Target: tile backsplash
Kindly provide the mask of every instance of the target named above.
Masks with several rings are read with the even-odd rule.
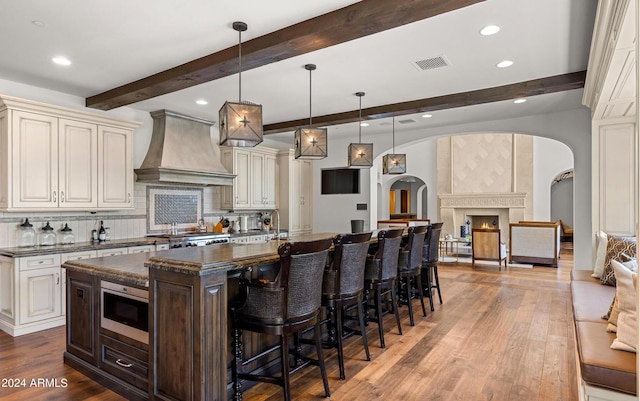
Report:
[[[63,211],[45,212],[0,212],[0,248],[16,247],[16,232],[19,226],[27,217],[37,233],[49,221],[52,227],[58,232],[66,223],[73,231],[77,242],[91,241],[91,230],[99,229],[100,221],[104,221],[105,227],[110,227],[110,235],[112,240],[144,237],[150,233],[147,225],[148,185],[136,183],[134,193],[134,208],[130,210],[90,212],[67,212]],[[245,215],[249,217],[249,228],[258,228],[258,215],[256,211],[251,211],[231,213],[219,209],[220,203],[220,187],[193,188],[185,187],[168,186],[160,188],[166,189],[165,193],[172,195],[201,193],[202,217],[205,221],[208,230],[212,231],[213,227],[223,216],[237,222],[240,216]],[[164,207],[180,207],[185,200],[185,196],[170,197]],[[184,231],[195,230],[198,218],[192,222],[182,223],[180,230]],[[179,202],[174,205],[171,199],[175,199]]]

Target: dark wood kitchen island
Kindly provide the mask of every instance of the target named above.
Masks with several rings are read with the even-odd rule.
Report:
[[[118,256],[66,262],[63,266],[67,271],[67,350],[64,356],[65,362],[93,379],[130,399],[154,400],[226,400],[228,384],[227,373],[228,348],[231,344],[228,332],[228,299],[238,292],[237,279],[242,272],[254,271],[277,266],[279,241],[270,241],[265,243],[233,244],[174,249],[147,254]],[[121,284],[148,291],[148,345],[101,327],[102,310],[101,281]],[[315,234],[290,240],[308,240],[333,237],[333,234]]]

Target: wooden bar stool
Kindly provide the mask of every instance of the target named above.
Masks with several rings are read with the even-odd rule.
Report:
[[[232,377],[234,384],[234,400],[242,401],[241,380],[260,381],[279,385],[283,387],[285,400],[290,401],[289,378],[291,372],[289,357],[291,352],[299,359],[320,366],[326,397],[331,397],[323,357],[319,315],[322,296],[322,285],[323,273],[332,238],[320,240],[307,242],[283,243],[278,250],[280,261],[280,269],[275,281],[259,280],[242,280],[241,284],[247,288],[246,301],[242,307],[232,309],[234,330],[234,358],[232,362]],[[281,375],[277,377],[244,373],[242,368],[252,359],[243,362],[241,330],[280,336]],[[314,328],[317,359],[312,359],[300,354],[295,350],[290,350],[290,336],[309,328]],[[292,371],[297,371],[301,366],[296,366]]]
[[[372,321],[377,323],[378,325],[381,348],[385,348],[384,337],[384,333],[382,320],[383,312],[382,305],[384,296],[390,296],[389,303],[395,315],[399,334],[402,335],[398,310],[396,287],[397,270],[399,253],[400,246],[402,238],[403,229],[398,229],[394,230],[381,230],[378,234],[378,249],[375,255],[368,255],[365,270],[365,299],[368,307],[373,307],[376,312],[376,317],[371,319],[367,313],[367,321]],[[374,305],[369,305],[369,300],[373,298]]]
[[[433,290],[437,289],[440,304],[443,304],[441,293],[438,275],[437,265],[439,256],[439,241],[443,223],[432,223],[429,227],[426,234],[423,250],[422,271],[422,284],[423,290],[427,295],[429,299],[431,311],[434,311],[433,294]]]
[[[422,254],[426,232],[429,226],[422,226],[410,227],[408,230],[408,241],[404,248],[400,250],[398,265],[398,284],[400,297],[399,304],[406,304],[408,307],[411,327],[415,325],[414,320],[412,304],[414,298],[414,288],[417,293],[422,307],[423,314],[426,318],[427,315],[421,281]]]
[[[343,314],[345,309],[356,305],[362,339],[366,355],[366,359],[370,361],[370,356],[367,342],[363,306],[364,272],[371,236],[371,232],[355,234],[345,234],[337,236],[333,241],[334,249],[332,264],[325,270],[323,284],[322,304],[327,310],[329,334],[329,344],[337,349],[340,375],[340,379],[345,380],[342,340],[343,336]]]

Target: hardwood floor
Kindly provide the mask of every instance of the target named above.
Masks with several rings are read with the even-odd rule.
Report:
[[[368,332],[372,361],[365,361],[360,338],[352,337],[345,342],[345,365],[347,380],[339,381],[336,355],[334,351],[326,351],[331,400],[367,401],[372,400],[511,400],[568,401],[577,400],[573,326],[569,287],[570,272],[573,267],[572,249],[563,248],[559,269],[535,266],[531,269],[511,267],[500,273],[495,267],[479,266],[474,270],[467,264],[441,264],[439,270],[444,302],[425,318],[418,311],[415,328],[410,326],[406,307],[400,308],[404,335],[398,335],[391,315],[385,316],[386,350],[380,350],[376,324],[370,324]],[[0,400],[123,400],[119,396],[63,364],[65,330],[61,327],[15,338],[0,331],[0,378],[4,386],[7,379],[25,379],[27,387],[16,389],[0,387]],[[297,400],[316,400],[325,398],[318,368],[308,367],[292,377],[292,399]],[[245,401],[282,400],[282,390],[279,386],[260,384],[245,392]],[[31,379],[56,379],[59,386],[65,378],[67,387],[29,387]]]

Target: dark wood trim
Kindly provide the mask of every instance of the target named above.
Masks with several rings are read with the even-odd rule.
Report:
[[[242,58],[243,70],[248,70],[339,44],[472,5],[486,0],[365,0],[284,28],[242,43]],[[237,73],[238,45],[220,51],[87,98],[85,106],[103,110],[109,110],[208,82]],[[228,35],[233,33],[230,29]]]
[[[523,97],[528,97],[583,88],[587,70],[576,72],[483,89],[409,101],[366,108],[362,109],[362,120],[369,120],[449,109],[507,100]],[[321,127],[356,122],[360,119],[358,109],[345,112],[313,117],[313,127]],[[264,125],[264,135],[293,131],[301,126],[308,126],[309,122],[308,118]]]

